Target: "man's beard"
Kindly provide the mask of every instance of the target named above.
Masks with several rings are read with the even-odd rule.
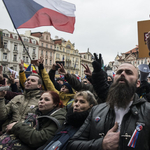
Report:
[[[112,85],[110,87],[106,101],[110,106],[112,108],[114,108],[115,105],[117,108],[126,108],[130,102],[133,96],[136,91],[136,86],[137,80],[135,83],[131,82],[133,83],[128,83],[128,81],[124,78],[120,77],[122,78],[120,78],[115,82],[117,83],[112,83]],[[123,81],[126,83],[119,83],[119,81]]]

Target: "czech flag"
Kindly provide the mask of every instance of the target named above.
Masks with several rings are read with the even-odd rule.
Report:
[[[24,28],[33,28],[43,26],[53,26],[58,30],[66,32],[73,33],[74,30],[75,18],[74,12],[76,9],[75,5],[61,0],[3,0],[5,6],[10,16],[15,28],[17,29]]]

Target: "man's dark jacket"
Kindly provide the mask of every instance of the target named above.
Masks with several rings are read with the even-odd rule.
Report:
[[[145,100],[145,99],[141,98],[141,100],[135,93],[135,96],[132,104],[129,111],[123,118],[120,131],[120,135],[119,148],[118,150],[150,150],[150,103]],[[110,106],[105,103],[103,103],[103,104],[95,106],[92,108],[91,112],[84,123],[79,130],[70,141],[67,149],[70,150],[102,150],[102,142],[104,137],[107,133],[107,131],[113,127],[115,122],[115,114],[114,110],[109,107]],[[135,147],[136,148],[132,148],[127,146],[133,133],[135,130],[138,124],[142,125],[143,128],[139,133]]]

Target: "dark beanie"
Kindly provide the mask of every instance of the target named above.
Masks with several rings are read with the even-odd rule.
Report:
[[[57,78],[56,81],[59,81],[60,80],[64,82],[64,79],[62,78]]]
[[[69,83],[66,83],[66,82],[61,86],[65,85],[68,89],[70,94],[74,93],[73,92],[72,88]]]

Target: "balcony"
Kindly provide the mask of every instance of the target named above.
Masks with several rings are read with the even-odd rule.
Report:
[[[3,59],[4,62],[7,62],[9,60],[7,59]]]
[[[36,57],[36,53],[32,53],[32,57],[36,58],[34,57]]]
[[[13,59],[13,62],[17,62],[17,59]]]
[[[17,53],[18,55],[18,50],[14,49],[13,52],[13,53]]]

